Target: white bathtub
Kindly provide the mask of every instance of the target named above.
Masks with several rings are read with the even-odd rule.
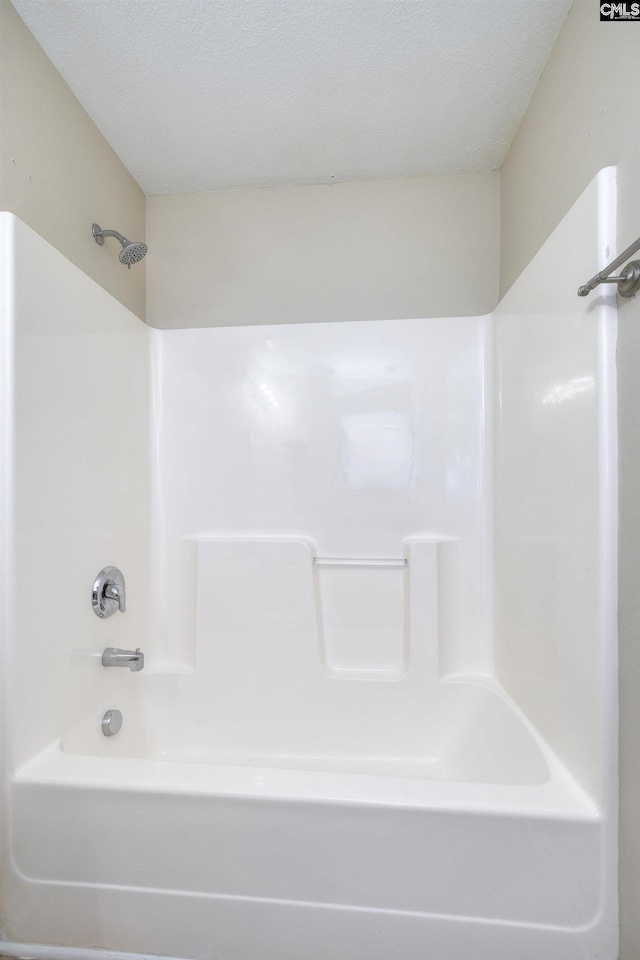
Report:
[[[187,729],[165,693],[174,679],[152,674],[127,677],[126,694],[118,705],[125,717],[122,733],[107,739],[99,731],[101,709],[17,771],[11,782],[11,858],[18,880],[10,905],[14,925],[54,932],[61,943],[106,945],[115,950],[241,960],[375,960],[432,957],[584,958],[600,934],[602,819],[596,806],[504,696],[480,685],[449,684],[450,713],[442,712],[432,729],[440,729],[440,752],[435,737],[426,755],[386,761],[380,758],[240,756],[205,747],[196,729]],[[467,727],[463,742],[448,739],[449,732]]]

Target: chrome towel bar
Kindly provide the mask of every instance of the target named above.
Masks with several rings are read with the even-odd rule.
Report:
[[[320,566],[362,566],[385,567],[406,567],[408,563],[407,559],[400,558],[396,559],[368,559],[346,558],[334,558],[314,557],[314,564]]]
[[[579,287],[577,293],[581,297],[586,296],[601,283],[618,283],[617,291],[622,297],[631,298],[640,290],[640,260],[629,262],[620,275],[613,277],[609,275],[623,265],[630,257],[640,249],[640,237],[605,268],[594,276],[585,284]]]

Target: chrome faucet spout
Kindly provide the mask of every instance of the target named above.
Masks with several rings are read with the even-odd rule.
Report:
[[[106,667],[127,667],[132,671],[138,672],[144,668],[144,654],[138,647],[135,651],[129,650],[124,650],[117,648],[106,648],[102,655],[102,665]]]

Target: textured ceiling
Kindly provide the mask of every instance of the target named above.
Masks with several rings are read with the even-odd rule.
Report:
[[[456,170],[488,170],[500,166],[572,0],[13,0],[14,6],[136,180],[147,194],[195,192],[244,185],[397,177]]]

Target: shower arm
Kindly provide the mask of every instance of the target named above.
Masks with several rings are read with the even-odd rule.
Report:
[[[629,262],[620,275],[613,277],[609,275],[619,268],[634,254],[640,249],[640,237],[607,266],[593,277],[585,284],[579,287],[577,293],[581,297],[585,297],[601,283],[618,283],[618,293],[625,298],[632,298],[640,289],[640,261]]]
[[[97,231],[94,227],[93,232],[94,238],[99,245],[104,245],[104,237],[113,237],[119,240],[123,247],[126,245],[126,238],[116,230],[103,230],[98,227]]]

